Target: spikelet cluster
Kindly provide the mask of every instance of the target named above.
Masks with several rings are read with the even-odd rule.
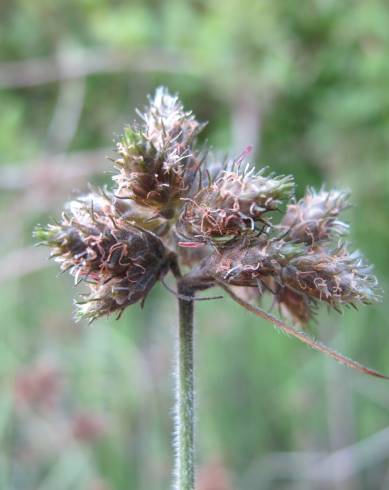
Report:
[[[280,225],[280,229],[287,231],[288,239],[295,241],[313,244],[347,234],[349,227],[347,224],[339,219],[339,214],[349,207],[348,197],[348,193],[337,190],[328,192],[323,189],[318,192],[312,189],[308,189],[305,197],[296,204],[289,204]]]
[[[359,303],[369,304],[377,300],[377,279],[371,273],[371,267],[365,264],[364,259],[358,251],[350,253],[345,245],[334,248],[319,247],[307,250],[305,254],[293,258],[287,266],[282,270],[282,279],[284,284],[291,289],[303,293],[309,297],[323,301],[336,308],[345,305],[355,306]]]
[[[273,175],[265,176],[265,171],[255,172],[255,168],[247,164],[242,168],[242,161],[234,165],[232,170],[222,170],[213,181],[198,191],[193,197],[187,199],[177,225],[178,232],[184,237],[195,242],[211,243],[216,246],[223,246],[237,239],[255,234],[258,230],[258,223],[262,229],[266,222],[265,215],[270,211],[275,211],[283,201],[289,199],[293,192],[294,186],[293,179],[289,176],[277,176]]]
[[[193,182],[200,163],[200,154],[194,147],[196,137],[204,125],[199,123],[190,112],[185,111],[177,96],[172,96],[163,88],[159,88],[149,106],[141,117],[142,123],[125,128],[123,136],[119,140],[116,147],[118,155],[114,163],[119,173],[113,177],[117,185],[116,195],[121,198],[135,201],[139,205],[153,210],[154,214],[170,219],[174,217],[180,198],[186,195]]]
[[[59,223],[36,228],[35,237],[52,249],[51,257],[59,264],[62,271],[69,271],[77,284],[81,281],[86,282],[89,290],[76,304],[76,318],[85,318],[92,320],[100,316],[115,313],[119,314],[128,306],[139,301],[144,301],[151,288],[168,270],[168,260],[165,247],[158,236],[131,223],[127,215],[120,215],[108,195],[94,193],[83,197],[68,204]]]
[[[144,301],[150,290],[171,268],[173,255],[176,264],[191,268],[198,285],[203,280],[207,287],[220,282],[243,288],[255,288],[259,295],[271,294],[283,313],[302,325],[308,323],[320,302],[338,310],[343,306],[371,303],[379,299],[377,280],[359,252],[349,252],[350,246],[344,240],[349,228],[340,215],[349,207],[348,192],[308,189],[302,200],[294,201],[294,182],[292,176],[279,176],[262,169],[258,171],[248,162],[249,150],[235,160],[215,163],[211,154],[199,148],[198,137],[204,127],[191,112],[186,111],[178,97],[159,87],[138,122],[126,127],[115,148],[113,187],[111,191],[94,191],[68,204],[59,223],[37,228],[36,237],[52,249],[52,257],[79,282],[84,280],[89,291],[77,304],[77,318],[85,317],[91,320],[114,312],[120,313],[131,304]],[[278,223],[274,221],[283,212]]]
[[[356,307],[360,304],[369,304],[381,299],[376,277],[372,273],[372,267],[367,265],[359,251],[349,252],[349,247],[343,242],[339,242],[339,237],[345,235],[349,226],[339,219],[339,214],[349,206],[347,193],[340,191],[318,191],[308,190],[306,196],[297,203],[289,204],[280,225],[275,225],[266,237],[260,236],[239,248],[228,248],[223,251],[218,259],[209,260],[206,268],[215,270],[216,277],[233,285],[257,287],[260,293],[271,292],[282,313],[304,326],[311,318],[319,302],[323,302],[339,311],[343,305]]]

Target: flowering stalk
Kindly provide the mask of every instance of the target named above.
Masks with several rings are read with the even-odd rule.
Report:
[[[175,490],[193,490],[195,485],[194,470],[193,301],[207,298],[194,297],[197,292],[219,286],[239,305],[311,347],[352,368],[377,377],[387,377],[331,349],[300,330],[247,301],[229,286],[252,291],[260,299],[265,295],[271,295],[281,314],[303,328],[307,328],[317,308],[322,303],[340,312],[345,308],[378,302],[381,294],[371,268],[358,251],[351,251],[346,239],[349,227],[339,216],[349,207],[348,194],[343,191],[309,190],[299,202],[294,199],[294,182],[292,176],[278,176],[263,169],[258,171],[246,161],[248,148],[236,160],[213,166],[210,153],[198,149],[196,138],[203,128],[191,112],[185,111],[177,96],[171,96],[165,88],[159,88],[138,123],[126,127],[116,146],[114,185],[112,191],[94,191],[69,203],[58,223],[36,227],[35,236],[52,250],[51,257],[79,283],[83,282],[87,289],[76,303],[76,319],[92,320],[114,313],[119,317],[128,306],[137,303],[143,305],[151,289],[171,271],[176,278],[179,307],[179,322],[176,360],[175,413]],[[284,203],[287,208],[278,224],[273,222]],[[180,274],[181,266],[190,270],[184,275]]]
[[[176,354],[176,378],[175,397],[176,401],[175,414],[175,449],[176,453],[175,468],[175,490],[194,490],[194,384],[193,361],[193,309],[194,311],[193,291],[182,282],[179,284],[178,293],[184,297],[178,299],[179,305],[179,324]]]

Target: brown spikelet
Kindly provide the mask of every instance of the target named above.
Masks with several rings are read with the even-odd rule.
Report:
[[[190,112],[184,111],[183,107],[177,96],[170,95],[164,88],[159,88],[149,106],[141,117],[143,121],[141,125],[134,125],[125,129],[123,137],[118,141],[116,148],[119,157],[115,160],[115,166],[120,172],[113,178],[117,186],[115,193],[120,199],[130,199],[147,208],[151,208],[154,213],[169,220],[173,218],[177,210],[181,206],[180,198],[187,194],[196,176],[201,159],[200,154],[194,147],[195,138],[205,125],[198,122]]]
[[[76,283],[82,280],[87,281],[90,291],[78,305],[77,318],[85,317],[91,319],[117,311],[121,311],[127,306],[144,299],[157,280],[168,271],[168,260],[164,245],[156,235],[148,231],[136,227],[120,217],[116,209],[104,195],[93,194],[69,203],[60,223],[56,225],[49,225],[45,228],[38,228],[35,232],[36,236],[52,249],[52,256],[60,265],[62,270],[67,270],[74,276]]]
[[[287,318],[303,327],[306,326],[312,317],[312,301],[307,295],[299,293],[285,286],[280,286],[277,290],[275,296],[278,305],[282,314]]]
[[[282,269],[288,264],[291,258],[303,253],[301,246],[285,242],[281,240],[263,240],[253,240],[246,246],[228,248],[224,250],[218,255],[211,258],[209,262],[205,267],[209,274],[213,274],[216,278],[221,279],[233,285],[258,287],[258,281],[262,281],[267,277],[280,278]]]
[[[355,305],[359,303],[367,304],[377,302],[380,297],[376,277],[371,274],[371,268],[366,265],[359,252],[349,253],[344,245],[334,249],[320,248],[315,248],[302,255],[294,257],[282,271],[282,282],[292,289],[303,293],[308,296],[325,302],[337,309],[343,305]]]
[[[237,165],[232,164],[233,170],[222,170],[209,185],[201,189],[191,198],[185,199],[186,203],[177,225],[177,229],[180,235],[196,242],[212,243],[217,246],[223,246],[237,239],[255,235],[267,229],[267,222],[264,218],[265,213],[276,210],[281,201],[290,197],[294,187],[293,180],[289,177],[264,176],[264,170],[256,173],[255,168],[240,161]]]
[[[348,225],[338,219],[339,214],[349,207],[348,198],[348,193],[341,191],[326,191],[322,189],[318,193],[311,189],[306,192],[305,197],[295,204],[289,204],[280,225],[280,229],[286,231],[286,237],[290,240],[315,244],[321,241],[330,239],[336,236],[343,235],[348,232]]]

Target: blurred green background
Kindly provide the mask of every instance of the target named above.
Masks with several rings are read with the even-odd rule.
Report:
[[[0,300],[0,490],[157,490],[171,487],[172,384],[171,371],[175,326],[175,298],[161,287],[154,288],[143,311],[135,305],[117,322],[103,319],[90,326],[72,323],[73,283],[46,260],[47,250],[32,248],[31,232],[34,224],[59,216],[63,201],[87,188],[87,181],[102,183],[110,181],[112,139],[160,83],[181,94],[184,104],[202,120],[210,121],[205,134],[211,147],[237,155],[249,144],[255,145],[255,165],[295,175],[299,197],[307,186],[335,185],[351,189],[354,206],[348,213],[354,243],[374,264],[383,289],[389,290],[389,136],[389,10],[387,0],[278,0],[114,1],[102,0],[0,0],[0,161],[1,217]],[[389,384],[341,367],[270,327],[226,300],[197,304],[196,358],[198,470],[198,490],[326,489],[359,490],[389,489]],[[385,294],[383,304],[343,314],[322,312],[311,331],[334,347],[368,365],[389,373],[389,305]]]

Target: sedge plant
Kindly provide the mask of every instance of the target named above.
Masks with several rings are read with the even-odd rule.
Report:
[[[300,341],[350,367],[373,376],[387,378],[382,374],[340,354],[311,337],[305,328],[321,303],[336,310],[377,302],[380,298],[377,280],[359,252],[350,250],[346,238],[349,226],[339,217],[349,206],[349,194],[341,190],[309,189],[301,200],[294,199],[294,178],[269,173],[264,169],[257,171],[247,160],[251,149],[246,149],[238,158],[218,162],[207,149],[198,145],[197,138],[204,127],[191,112],[185,111],[178,97],[159,87],[143,113],[138,112],[139,120],[128,126],[116,143],[112,189],[95,189],[66,205],[59,222],[35,228],[35,237],[51,249],[51,255],[63,271],[69,271],[77,284],[83,282],[87,289],[75,303],[76,319],[92,321],[102,316],[114,314],[119,318],[128,306],[137,303],[143,306],[148,294],[157,282],[161,282],[178,297],[179,308],[175,376],[174,490],[193,490],[195,486],[194,448],[193,314],[195,301],[212,298],[200,297],[198,293],[218,286],[239,305]],[[281,314],[289,323],[267,312],[246,299],[248,290],[254,291],[259,301],[264,295],[271,295]],[[177,282],[173,290],[165,282],[165,276],[171,272]]]

